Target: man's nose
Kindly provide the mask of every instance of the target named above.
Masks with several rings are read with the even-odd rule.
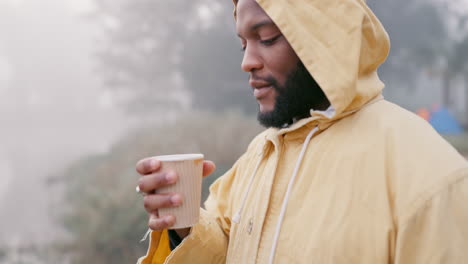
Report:
[[[263,64],[260,57],[257,53],[255,49],[247,47],[245,48],[243,60],[241,66],[241,67],[243,71],[248,73],[263,68]]]

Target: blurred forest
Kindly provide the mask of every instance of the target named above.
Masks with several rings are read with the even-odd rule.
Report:
[[[120,6],[113,1],[98,0],[104,16],[113,23],[108,23],[107,31],[110,46],[99,54],[105,70],[103,75],[111,88],[126,95],[122,97],[129,111],[133,111],[163,108],[177,110],[191,108],[214,109],[234,107],[243,109],[247,113],[254,113],[257,108],[250,95],[246,91],[245,76],[240,70],[241,55],[237,52],[240,45],[234,30],[231,5],[210,0],[185,1],[179,0],[168,2],[161,1],[122,1]],[[427,104],[437,104],[453,107],[453,111],[463,113],[468,106],[468,95],[462,91],[467,89],[468,24],[466,8],[466,2],[459,0],[442,1],[434,0],[387,1],[367,0],[369,6],[373,9],[388,31],[392,41],[391,55],[379,72],[387,85],[385,96],[412,110]],[[189,98],[180,95],[182,91],[189,92]],[[467,116],[462,115],[462,123],[468,123]],[[438,93],[440,100],[434,100],[434,95]],[[465,94],[466,98],[459,98],[461,94]],[[130,97],[125,91],[131,91]]]
[[[133,263],[146,252],[147,243],[138,243],[146,231],[147,217],[139,197],[134,190],[138,177],[133,166],[140,158],[163,154],[200,152],[217,164],[217,171],[204,181],[204,197],[206,198],[208,186],[228,169],[243,152],[252,138],[261,130],[255,119],[257,106],[249,91],[247,76],[240,69],[242,55],[234,26],[231,1],[199,0],[95,0],[96,8],[84,18],[99,24],[103,32],[101,45],[95,49],[94,58],[98,64],[95,74],[103,80],[104,87],[129,117],[142,120],[141,125],[116,141],[108,152],[84,156],[62,170],[51,174],[47,183],[50,189],[58,194],[53,203],[54,209],[60,208],[56,218],[57,225],[65,231],[61,239],[40,247],[22,249],[35,256],[28,262],[8,262],[10,257],[7,249],[0,249],[0,263]],[[421,107],[447,106],[461,123],[468,127],[468,3],[460,0],[367,0],[369,4],[386,28],[392,40],[391,56],[379,71],[386,85],[384,92],[386,98],[414,111]],[[466,135],[446,137],[461,152],[468,155],[468,139]]]

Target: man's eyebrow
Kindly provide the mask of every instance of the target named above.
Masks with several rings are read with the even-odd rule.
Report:
[[[256,31],[260,28],[266,26],[275,25],[273,21],[269,20],[265,20],[260,22],[259,22],[253,25],[249,28],[249,31]],[[240,37],[242,36],[238,33],[237,35]]]

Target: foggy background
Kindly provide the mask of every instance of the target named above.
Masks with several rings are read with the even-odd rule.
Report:
[[[133,192],[138,178],[133,166],[140,159],[147,156],[180,152],[201,152],[218,164],[218,170],[205,183],[204,196],[208,185],[231,166],[260,128],[255,120],[257,106],[248,86],[247,77],[240,69],[242,54],[234,29],[231,1],[195,0],[0,0],[0,263],[133,263],[146,252],[147,243],[138,243],[146,229],[146,217],[140,198]],[[379,72],[386,85],[384,97],[414,112],[423,108],[429,111],[446,108],[461,127],[468,127],[468,0],[367,0],[386,28],[392,41],[391,55]],[[465,132],[444,135],[463,155],[468,155],[468,137]]]

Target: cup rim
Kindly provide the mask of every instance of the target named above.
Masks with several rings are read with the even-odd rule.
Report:
[[[154,158],[160,161],[177,161],[194,160],[203,159],[205,155],[197,153],[192,153],[194,154],[177,154],[165,155],[155,156]]]

